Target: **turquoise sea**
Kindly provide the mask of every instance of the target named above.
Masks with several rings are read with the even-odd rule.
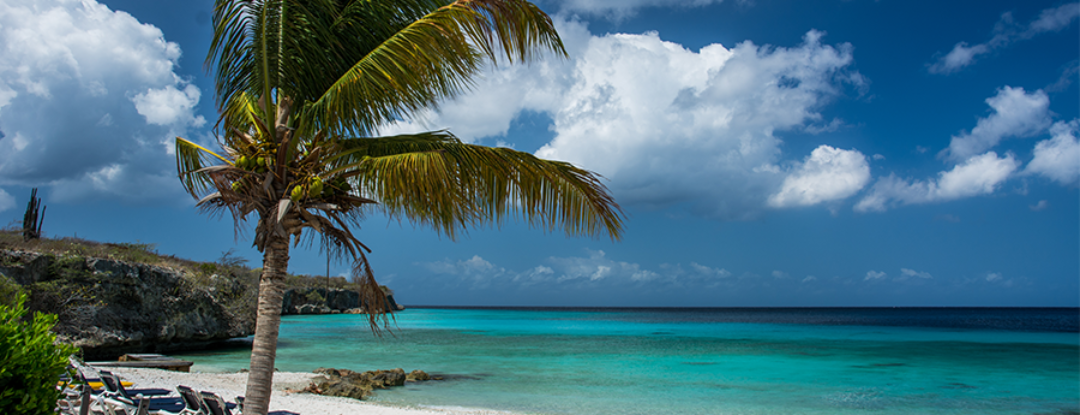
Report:
[[[399,368],[443,374],[448,379],[377,392],[376,401],[413,406],[454,406],[488,408],[531,414],[618,414],[1080,414],[1080,310],[1074,308],[1038,309],[981,308],[605,309],[520,309],[413,308],[396,314],[393,334],[374,338],[363,315],[290,316],[283,318],[277,361],[278,370],[307,372],[322,366],[360,370]],[[248,366],[249,353],[241,348],[179,355],[196,363],[192,370],[208,372],[237,371]]]

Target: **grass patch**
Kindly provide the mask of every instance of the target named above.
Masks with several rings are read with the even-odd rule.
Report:
[[[158,253],[156,244],[139,242],[105,243],[72,237],[35,239],[24,242],[20,229],[10,228],[0,230],[0,250],[28,251],[56,257],[48,269],[49,281],[42,281],[31,287],[22,287],[30,291],[32,305],[46,308],[57,307],[62,315],[67,308],[89,305],[101,305],[95,300],[98,281],[86,264],[88,258],[110,259],[135,264],[143,264],[171,269],[182,274],[182,284],[185,288],[206,290],[237,315],[254,315],[258,291],[258,284],[261,268],[247,267],[247,260],[237,255],[234,250],[226,251],[216,262],[199,262]],[[288,274],[285,279],[286,289],[313,288],[326,288],[358,291],[359,285],[341,276],[330,277],[299,274]],[[0,284],[0,293],[9,291],[4,284]]]
[[[156,251],[156,244],[142,243],[105,243],[72,237],[65,237],[57,239],[43,238],[24,241],[20,230],[10,229],[0,230],[0,249],[19,250],[36,252],[40,254],[51,254],[61,257],[79,256],[84,257],[91,257],[145,264],[189,271],[193,271],[198,262],[178,258],[174,256],[162,255]]]

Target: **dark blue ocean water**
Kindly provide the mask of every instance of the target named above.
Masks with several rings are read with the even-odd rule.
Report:
[[[277,364],[282,371],[310,371],[320,366],[362,370],[397,367],[446,374],[448,379],[379,392],[375,400],[401,405],[478,407],[541,414],[1080,414],[1080,309],[951,308],[585,309],[413,308],[397,314],[394,334],[374,338],[361,315],[294,316],[283,319]],[[243,349],[183,355],[195,362],[194,371],[235,371],[248,366],[249,355]]]

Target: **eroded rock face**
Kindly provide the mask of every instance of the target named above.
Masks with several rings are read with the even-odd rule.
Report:
[[[420,370],[415,370],[407,374],[400,368],[389,370],[383,370],[360,372],[355,372],[347,369],[319,368],[313,372],[324,375],[313,379],[312,383],[301,391],[331,396],[346,397],[357,399],[364,399],[374,394],[374,390],[402,386],[407,382],[439,380]]]
[[[215,342],[250,335],[254,330],[254,309],[237,308],[237,294],[227,281],[206,288],[190,282],[178,271],[161,267],[104,259],[0,250],[0,273],[20,284],[31,296],[28,306],[33,310],[59,314],[59,320],[55,329],[59,339],[81,347],[87,360],[112,359],[124,353],[157,352],[203,347]]]

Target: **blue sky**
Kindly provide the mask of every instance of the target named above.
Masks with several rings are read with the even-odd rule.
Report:
[[[570,56],[521,66],[500,65],[487,73],[470,93],[383,129],[386,133],[447,128],[469,142],[510,147],[574,163],[601,174],[628,215],[624,240],[574,239],[511,223],[500,229],[478,228],[456,242],[386,217],[370,216],[357,235],[374,250],[370,257],[378,279],[395,290],[404,304],[600,306],[1071,306],[1080,305],[1080,107],[1080,4],[1057,1],[994,1],[547,0],[536,2],[555,20]],[[235,239],[230,220],[199,215],[179,184],[169,149],[175,135],[210,143],[214,114],[212,82],[201,67],[210,41],[210,1],[83,0],[0,0],[0,222],[20,221],[32,187],[40,187],[46,202],[45,234],[109,241],[154,243],[162,253],[210,262],[232,248],[258,266],[260,254],[250,247],[250,232]],[[327,266],[316,250],[297,248],[292,251],[291,273],[324,274]],[[346,272],[347,264],[332,264],[331,275]]]

